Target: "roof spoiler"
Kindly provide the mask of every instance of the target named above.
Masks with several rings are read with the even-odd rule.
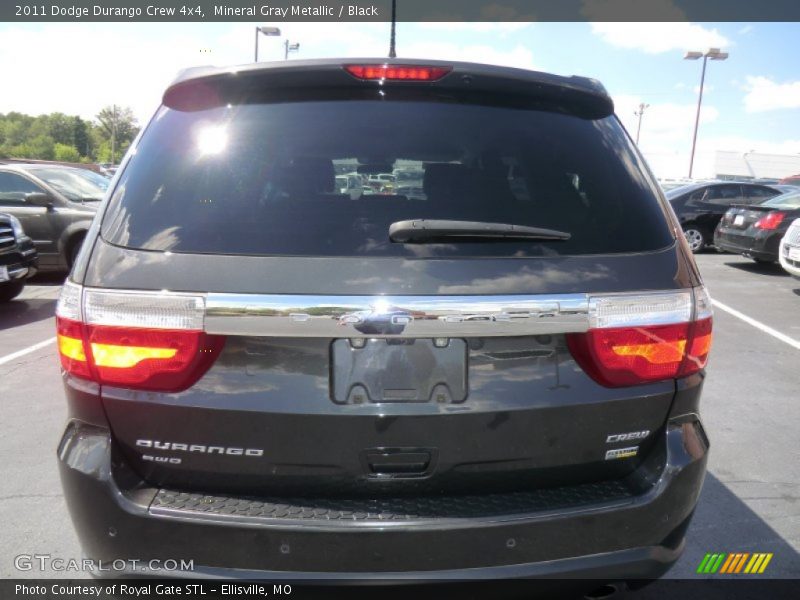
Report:
[[[361,97],[379,89],[406,89],[418,93],[428,92],[464,97],[499,98],[513,102],[513,106],[554,110],[589,119],[599,119],[611,115],[614,110],[613,102],[599,81],[576,76],[564,77],[535,71],[471,63],[393,59],[342,59],[264,63],[228,68],[202,67],[183,71],[164,93],[163,105],[181,111],[205,110],[232,103],[246,102],[253,97],[304,97],[315,94],[322,96],[334,94],[338,98]],[[376,66],[393,65],[422,68],[445,68],[447,74],[433,81],[410,81],[383,79],[363,79],[351,75],[353,65]]]

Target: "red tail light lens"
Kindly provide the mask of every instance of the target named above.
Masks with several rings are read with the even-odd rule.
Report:
[[[216,359],[224,345],[224,337],[208,335],[200,331],[165,330],[94,326],[88,326],[88,339],[92,364],[100,383],[111,386],[170,392],[180,391],[188,388],[204,374]]]
[[[697,308],[693,310],[688,293],[665,295],[651,302],[643,298],[607,297],[604,306],[596,310],[593,317],[594,325],[588,332],[567,335],[567,344],[574,358],[587,374],[600,384],[609,387],[621,387],[686,376],[697,372],[705,367],[711,344],[712,321],[709,300],[705,292],[697,292]],[[618,327],[612,325],[628,320],[629,325]],[[649,319],[654,324],[646,324]],[[663,321],[677,320],[673,323]],[[692,320],[693,312],[696,320]]]
[[[690,337],[691,342],[688,347],[685,360],[679,376],[686,376],[705,368],[712,343],[712,318],[709,317],[698,321],[694,323],[693,330]]]
[[[443,77],[452,70],[451,67],[404,65],[371,64],[369,65],[344,65],[345,70],[353,76],[359,79],[368,80],[422,81],[437,81]]]
[[[169,392],[181,391],[193,385],[208,369],[214,362],[224,346],[225,336],[210,336],[201,331],[174,330],[92,326],[58,317],[57,322],[59,352],[63,369],[75,376],[95,381],[100,384],[133,389]]]
[[[92,375],[90,370],[85,347],[83,324],[66,318],[57,317],[57,343],[61,364],[65,371],[79,377],[86,379],[92,379]]]
[[[754,224],[754,227],[765,230],[774,230],[781,224],[786,214],[778,211],[774,211],[769,213]]]
[[[83,295],[79,286],[66,283],[57,308],[58,346],[62,367],[70,374],[105,385],[141,390],[177,392],[192,386],[212,365],[224,346],[225,336],[212,336],[191,326],[197,323],[197,298],[165,295],[131,295],[89,292]],[[134,325],[125,325],[126,320]]]

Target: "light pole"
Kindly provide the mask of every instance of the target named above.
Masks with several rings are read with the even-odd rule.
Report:
[[[396,0],[392,0],[391,24],[390,39],[389,58],[396,58],[396,49],[395,45],[396,39]]]
[[[281,36],[281,30],[276,27],[260,27],[256,26],[255,29],[255,43],[254,62],[258,62],[258,58],[259,36],[261,34],[268,36]]]
[[[291,52],[299,52],[300,43],[290,43],[287,37],[284,43],[285,52],[284,55],[284,60],[288,60],[289,54]]]
[[[697,51],[690,51],[685,53],[684,60],[697,60],[702,58],[703,62],[696,115],[690,159],[689,170],[689,178],[692,179],[693,166],[701,107],[702,101],[707,60],[726,60],[729,55],[727,52],[722,52],[717,48],[710,48],[705,53]]]
[[[639,142],[642,120],[645,109],[649,108],[650,104],[640,103],[639,106],[639,110],[634,112],[634,116],[638,116],[638,123],[636,137],[636,143],[638,147]]]

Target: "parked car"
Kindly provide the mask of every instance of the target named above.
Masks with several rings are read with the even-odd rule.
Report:
[[[393,188],[395,181],[395,176],[391,174],[387,174],[370,174],[367,179],[366,184],[375,191],[382,193],[389,191]]]
[[[784,269],[794,277],[800,280],[800,219],[795,219],[789,227],[781,242],[779,256],[779,260]]]
[[[773,186],[735,182],[704,182],[671,189],[665,193],[677,216],[692,251],[698,253],[712,243],[715,230],[725,212],[734,204],[758,204],[783,192]]]
[[[688,185],[694,183],[693,180],[687,179],[661,179],[657,181],[661,187],[665,192],[674,189]]]
[[[348,193],[361,192],[363,186],[362,177],[357,173],[349,173],[347,174],[335,176],[336,186],[340,193]]]
[[[797,175],[792,175],[784,178],[779,182],[782,184],[786,184],[791,185],[800,186],[800,174],[795,174]]]
[[[426,196],[425,197],[424,189],[421,185],[419,186],[402,185],[393,190],[396,194],[405,196],[410,199],[421,200],[425,200]]]
[[[679,558],[704,478],[708,445],[698,408],[711,339],[711,305],[694,260],[656,181],[614,113],[610,96],[597,81],[480,64],[379,59],[366,62],[316,60],[188,70],[164,92],[163,105],[126,160],[57,304],[57,335],[70,418],[57,451],[64,493],[86,557],[103,561],[176,557],[193,561],[193,576],[422,580],[545,576],[619,579],[659,577]],[[396,195],[354,201],[336,191],[334,161],[353,161],[364,172],[373,164],[423,163],[425,203]]]
[[[26,235],[19,220],[12,215],[0,212],[0,302],[7,302],[18,296],[23,290],[27,279],[36,274],[38,265],[38,256],[32,240]]]
[[[11,214],[18,218],[28,235],[32,238],[38,252],[41,270],[57,271],[66,270],[73,264],[88,229],[109,184],[109,179],[90,170],[54,165],[26,164],[0,165],[0,211]]]
[[[714,240],[715,245],[722,250],[744,255],[760,263],[773,263],[779,260],[780,243],[792,220],[800,216],[800,189],[773,198],[758,205],[741,205],[732,207],[726,213],[715,233]]]

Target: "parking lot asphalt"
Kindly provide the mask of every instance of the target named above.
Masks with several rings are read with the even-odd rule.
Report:
[[[800,572],[800,347],[800,281],[788,277],[778,266],[759,266],[745,258],[711,252],[697,256],[702,274],[715,302],[715,336],[702,403],[702,417],[711,442],[708,474],[682,559],[667,575],[672,578],[696,577],[695,569],[707,552],[770,552],[775,554],[764,577],[797,578]],[[3,542],[0,546],[0,578],[62,577],[57,571],[15,570],[14,557],[23,554],[46,554],[67,559],[82,556],[67,512],[58,479],[55,451],[66,417],[54,339],[53,313],[61,279],[50,275],[33,281],[18,300],[0,307],[0,423],[4,424],[0,442],[0,520]],[[636,596],[646,599],[652,593],[645,589]],[[39,347],[23,355],[18,352],[41,343]]]

